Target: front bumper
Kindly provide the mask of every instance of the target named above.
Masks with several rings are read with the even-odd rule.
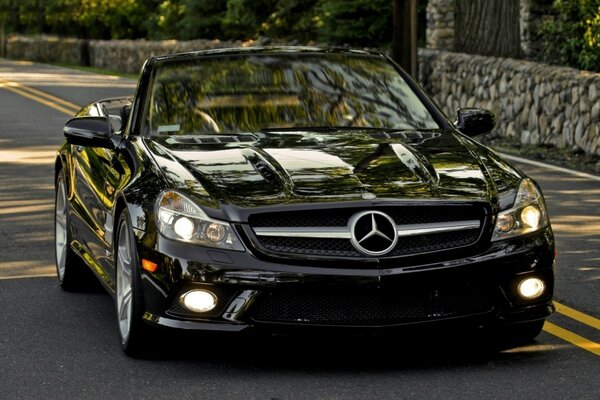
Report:
[[[492,244],[489,248],[443,261],[427,262],[426,258],[369,259],[354,261],[291,263],[263,259],[249,252],[234,252],[203,248],[172,241],[159,237],[155,250],[138,243],[140,255],[158,264],[159,268],[155,273],[141,272],[146,306],[145,321],[170,328],[210,331],[236,332],[258,328],[277,330],[284,328],[321,328],[373,330],[449,322],[468,325],[508,324],[544,319],[553,312],[552,299],[554,280],[554,244],[552,231],[548,228],[536,234]],[[195,288],[209,290],[218,297],[217,307],[208,313],[198,314],[186,310],[179,301],[180,294]],[[544,293],[536,299],[528,300],[519,296],[517,289],[519,282],[528,277],[542,278],[546,286]]]

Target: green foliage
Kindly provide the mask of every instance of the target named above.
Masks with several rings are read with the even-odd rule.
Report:
[[[33,34],[46,33],[94,39],[133,39],[137,38],[190,40],[195,39],[254,39],[264,35],[277,39],[296,40],[302,43],[316,41],[339,45],[383,47],[392,41],[392,0],[0,0],[0,22],[4,21],[5,31]],[[420,27],[424,35],[425,23],[423,18],[427,1],[419,0]]]
[[[148,32],[146,23],[151,12],[153,12],[156,5],[154,0],[79,0],[80,13],[77,14],[76,21],[80,23],[89,37],[96,38],[110,39],[137,38],[146,37]]]
[[[227,0],[227,10],[222,23],[224,33],[228,37],[236,39],[243,39],[254,38],[261,33],[262,22],[268,18],[277,1],[278,0]]]
[[[35,0],[23,0],[18,3],[18,17],[19,23],[27,27],[28,32],[35,33],[39,33],[42,29],[44,20],[43,17],[43,9],[42,5]]]
[[[600,71],[600,0],[554,0],[553,7],[557,13],[556,17],[552,20],[544,21],[541,27],[541,33],[543,37],[543,59],[548,63],[567,65],[581,69]]]
[[[321,2],[319,9],[319,17],[322,23],[319,30],[319,38],[329,43],[379,47],[391,43],[392,33],[392,8],[393,2],[389,0],[328,0]]]
[[[161,0],[154,11],[150,16],[150,18],[147,22],[148,30],[148,38],[155,40],[168,39],[177,37],[180,29],[179,25],[185,13],[185,5],[183,0]]]
[[[315,39],[317,37],[320,24],[320,19],[318,15],[318,6],[319,0],[278,0],[275,6],[275,9],[262,24],[261,28],[265,35],[272,37],[294,39],[304,42]]]
[[[15,0],[0,0],[0,28],[1,28],[7,31],[11,31],[15,30],[17,26],[16,21],[18,13],[18,6]]]
[[[227,10],[227,2],[224,0],[183,0],[184,7],[182,17],[180,21],[176,26],[178,31],[170,37],[186,40],[200,38],[223,38],[224,36],[221,25],[223,19]]]
[[[113,39],[147,37],[149,27],[148,20],[150,16],[156,9],[158,0],[9,0],[0,0],[0,17],[6,21],[10,31],[33,34],[44,33],[52,33],[67,36],[71,35],[88,38]]]
[[[63,35],[68,36],[83,36],[85,33],[82,26],[77,23],[74,23],[78,16],[78,6],[80,2],[77,0],[55,0],[46,4],[44,9],[45,19],[45,23],[50,32],[59,32]]]

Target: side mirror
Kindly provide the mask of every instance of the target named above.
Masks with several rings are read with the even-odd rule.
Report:
[[[489,133],[496,125],[495,115],[491,111],[477,108],[459,108],[457,111],[457,120],[455,123],[456,128],[466,135],[472,137]]]
[[[69,120],[65,125],[63,131],[68,143],[79,146],[92,147],[98,147],[111,149],[115,148],[112,140],[113,132],[110,120],[106,117],[77,117]]]

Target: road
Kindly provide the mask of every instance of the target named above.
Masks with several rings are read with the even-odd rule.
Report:
[[[126,399],[231,399],[325,399],[420,398],[490,399],[563,398],[600,399],[600,178],[553,169],[543,164],[534,165],[524,160],[513,160],[540,183],[545,193],[559,249],[556,297],[559,312],[552,316],[541,335],[530,345],[490,354],[468,339],[456,341],[440,337],[396,341],[354,338],[338,341],[326,338],[318,342],[300,339],[240,338],[233,342],[211,337],[182,338],[182,342],[151,359],[133,360],[122,354],[118,346],[113,300],[101,291],[89,293],[64,293],[55,279],[53,245],[53,162],[56,149],[62,141],[62,125],[78,106],[99,98],[134,93],[134,81],[37,64],[0,60],[0,295],[3,317],[0,326],[0,399],[94,399],[103,398]]]

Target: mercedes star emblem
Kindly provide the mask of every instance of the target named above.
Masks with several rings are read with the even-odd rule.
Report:
[[[354,214],[350,219],[348,223],[351,233],[351,243],[357,250],[364,254],[374,256],[384,255],[393,250],[397,243],[398,239],[396,224],[391,217],[384,213],[379,211],[365,211]]]

